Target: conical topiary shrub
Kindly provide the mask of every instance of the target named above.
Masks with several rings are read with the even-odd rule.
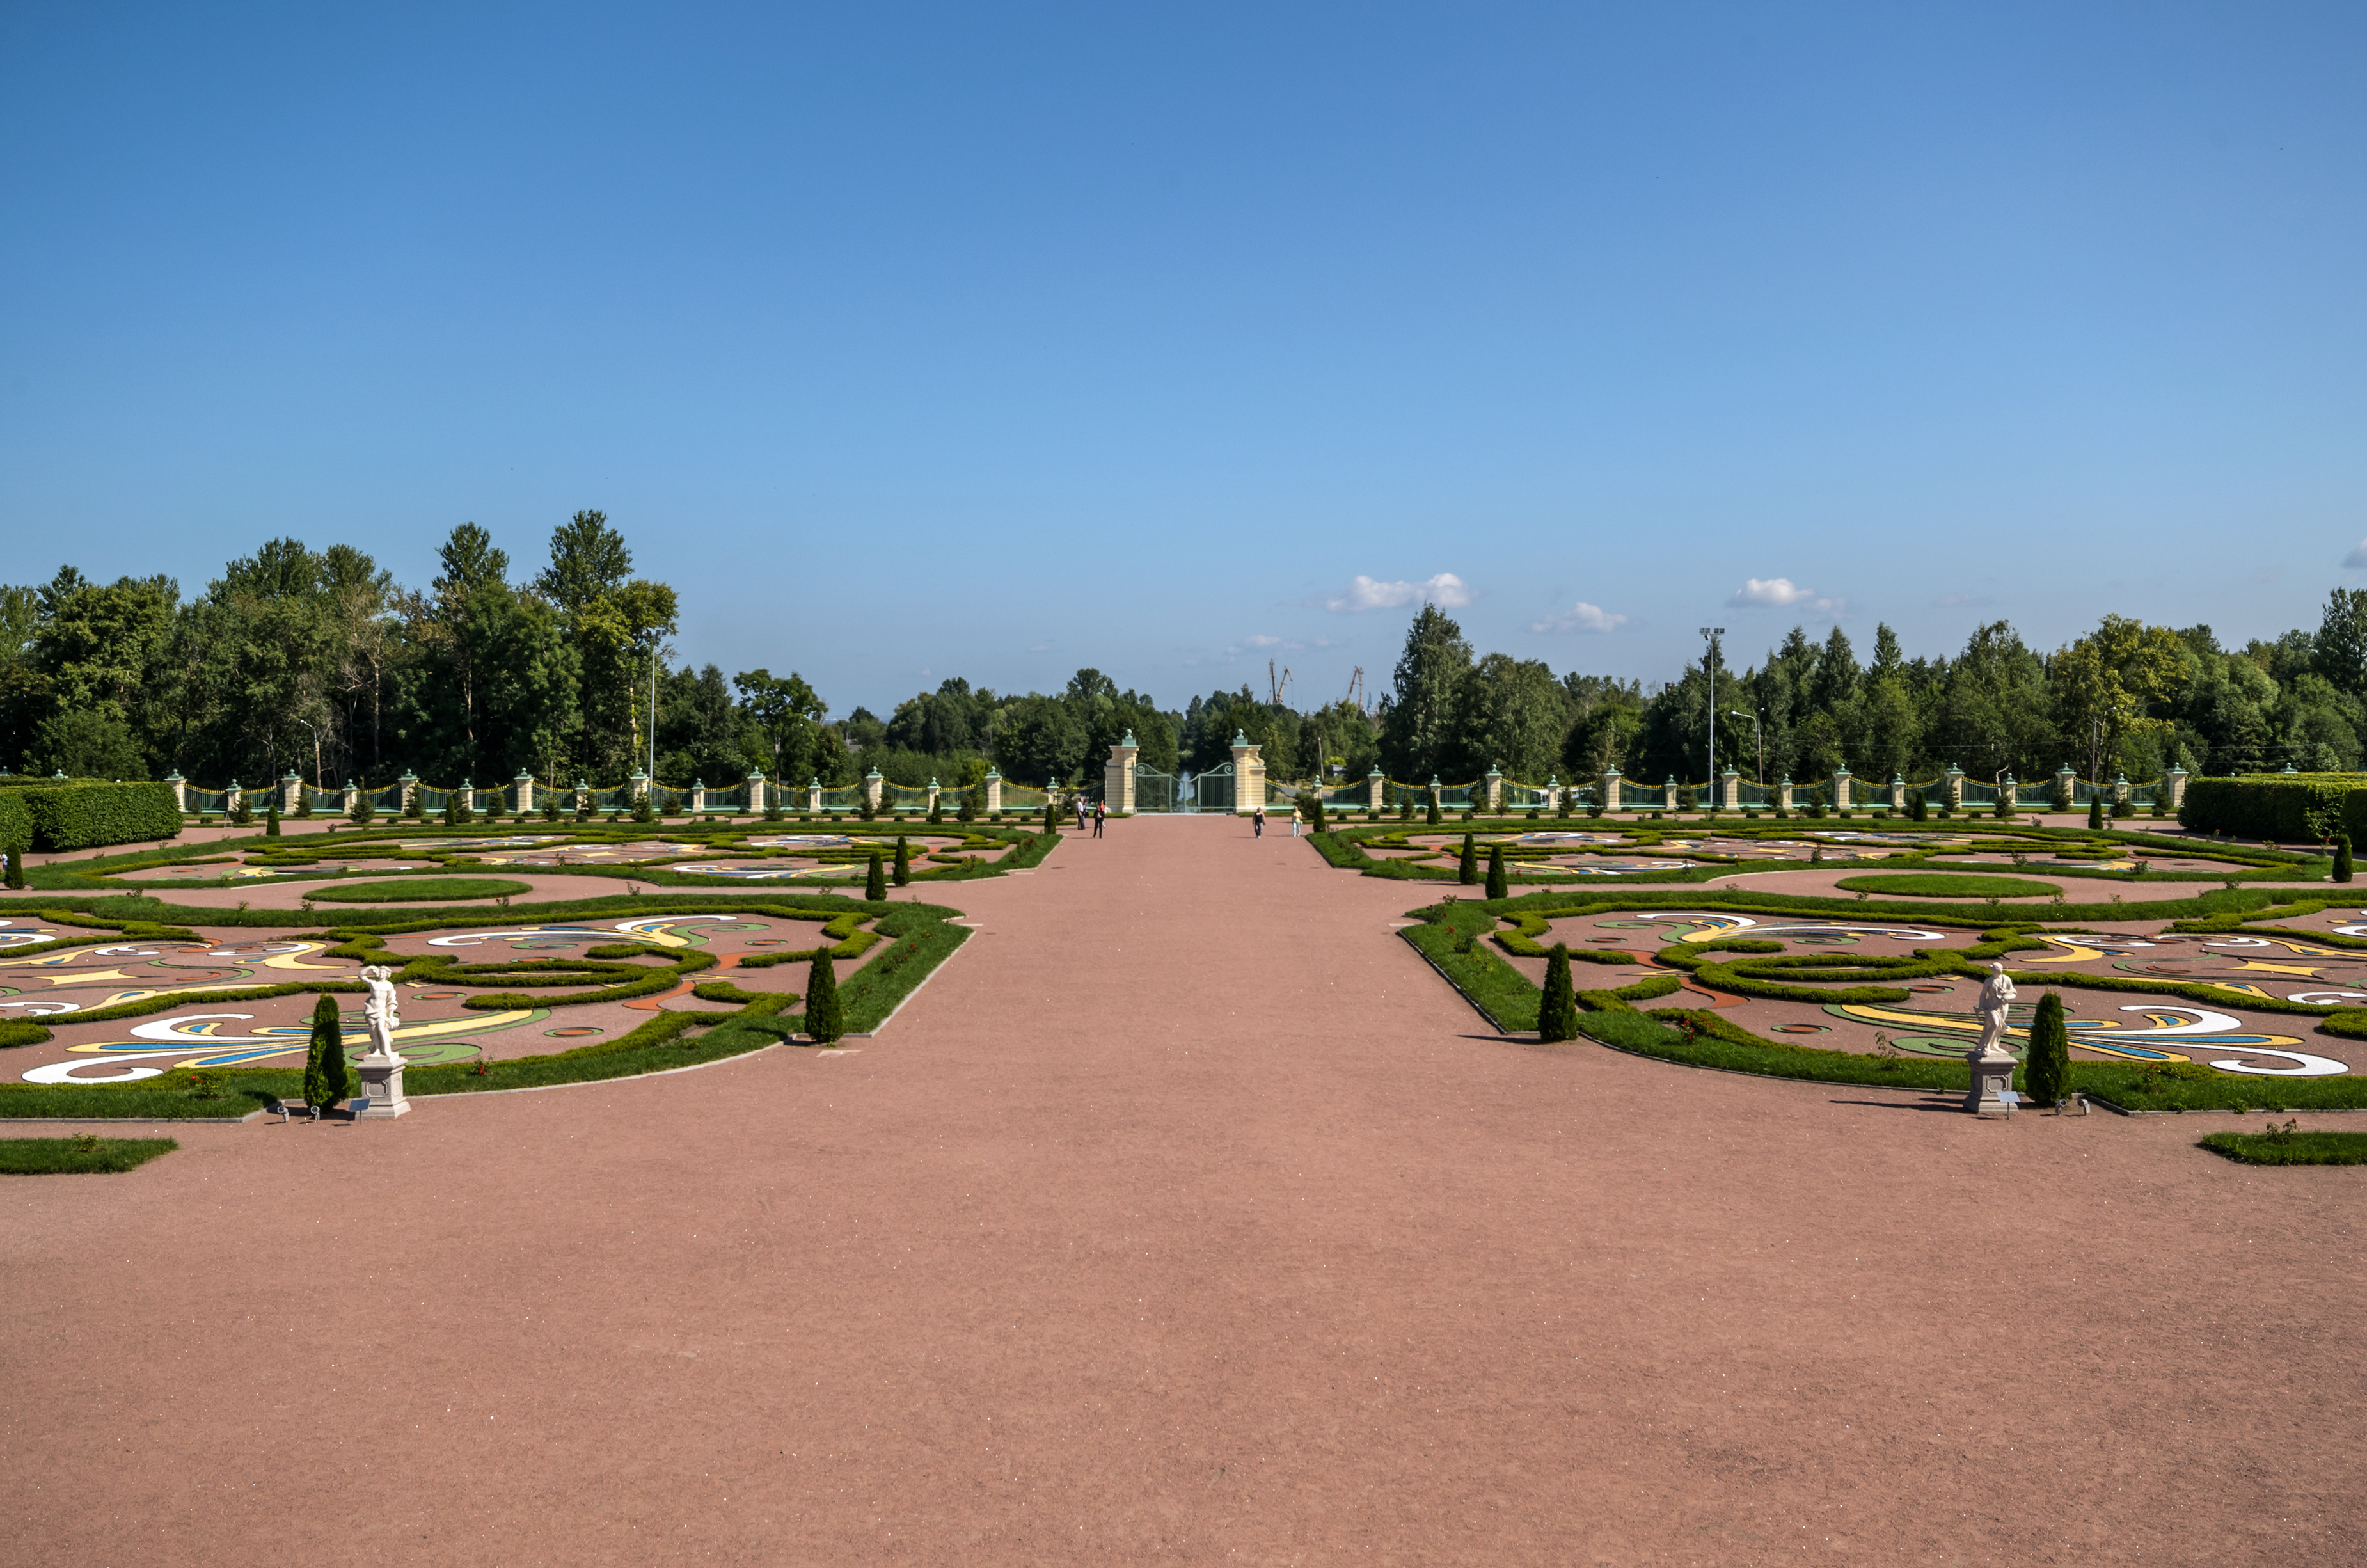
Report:
[[[1539,1040],[1547,1043],[1567,1041],[1576,1038],[1578,1012],[1567,944],[1557,943],[1550,955],[1538,1016]]]
[[[2340,835],[2336,837],[2331,878],[2337,883],[2348,883],[2353,880],[2353,861],[2351,842],[2348,835]]]
[[[1508,884],[1501,845],[1491,846],[1489,860],[1486,888],[1487,897],[1490,900],[1501,900],[1508,895]]]
[[[2024,1064],[2025,1091],[2035,1104],[2053,1106],[2064,1098],[2069,1088],[2069,1061],[2064,1006],[2057,993],[2050,989],[2043,994],[2031,1028]]]
[[[804,1006],[805,1033],[817,1043],[831,1043],[841,1038],[844,1031],[837,985],[830,949],[826,946],[816,949],[811,962]]]
[[[22,840],[6,846],[6,886],[16,891],[26,887],[25,866],[26,846]]]
[[[1467,833],[1464,835],[1458,867],[1458,881],[1463,885],[1476,885],[1479,879],[1473,835]]]
[[[1048,834],[1057,832],[1059,824],[1058,812],[1052,801],[1048,797],[1044,807],[1043,832]]]
[[[280,812],[276,797],[273,802],[266,810],[266,836],[281,836]]]
[[[909,836],[900,835],[897,841],[893,868],[893,881],[897,886],[908,886],[911,877],[910,843]]]
[[[866,899],[877,903],[886,897],[886,882],[883,860],[878,851],[874,850],[869,857],[866,888]]]
[[[2102,799],[2101,795],[2091,795],[2086,825],[2089,830],[2095,831],[2101,830],[2105,824],[2102,811]]]
[[[1426,819],[1428,825],[1438,825],[1441,821],[1441,807],[1438,793],[1433,792],[1427,796]]]
[[[319,996],[313,1014],[308,1060],[303,1081],[303,1097],[308,1106],[326,1108],[349,1096],[351,1085],[336,1003],[331,996]]]

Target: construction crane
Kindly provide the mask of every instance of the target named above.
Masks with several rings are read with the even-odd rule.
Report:
[[[1353,706],[1362,712],[1366,711],[1365,702],[1365,673],[1360,665],[1353,671],[1342,706]]]
[[[1276,665],[1275,661],[1269,658],[1270,705],[1278,708],[1282,706],[1284,694],[1291,681],[1291,672],[1287,666],[1281,667],[1278,679],[1275,673]]]

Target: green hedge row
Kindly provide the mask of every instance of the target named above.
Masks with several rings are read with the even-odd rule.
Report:
[[[0,843],[28,843],[35,851],[50,852],[174,837],[181,831],[182,818],[170,789],[162,783],[70,783],[25,786],[0,791]]]
[[[2219,832],[2272,842],[2289,843],[2314,840],[2324,824],[2336,822],[2357,841],[2367,835],[2367,774],[2280,774],[2190,779],[2179,814],[2180,824],[2196,831]]]

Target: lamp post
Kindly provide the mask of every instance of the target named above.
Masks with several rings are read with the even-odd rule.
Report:
[[[317,794],[321,789],[321,770],[322,767],[321,740],[316,727],[309,722],[299,718],[295,719],[297,722],[302,725],[311,733],[315,747],[315,775],[313,788]]]
[[[1754,725],[1754,750],[1757,760],[1755,774],[1756,781],[1761,788],[1764,790],[1763,768],[1763,744],[1761,734],[1760,716],[1755,712],[1746,713],[1741,710],[1729,710],[1729,716],[1748,718]]]
[[[1705,777],[1711,790],[1715,791],[1716,776],[1715,763],[1716,669],[1718,649],[1718,641],[1725,633],[1725,628],[1703,627],[1698,630],[1707,642],[1707,649],[1704,661],[1707,684],[1705,744],[1706,749]]]

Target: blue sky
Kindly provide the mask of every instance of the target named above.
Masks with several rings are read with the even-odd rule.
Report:
[[[1084,663],[1172,702],[1289,664],[1306,704],[1341,695],[1355,665],[1384,684],[1413,601],[1443,596],[1478,645],[1599,673],[1668,679],[1716,623],[1748,661],[1793,624],[1897,627],[1910,653],[1952,652],[1977,622],[2004,616],[2049,647],[2113,611],[2248,638],[2308,624],[2366,534],[2366,13],[2355,6],[1299,7],[94,6],[25,4],[0,12],[0,581],[170,571],[190,590],[269,536],[362,544],[415,585],[452,524],[478,520],[528,565],[572,509],[600,506],[684,599],[683,657],[805,672],[844,713],[960,674],[999,687],[1052,687]]]

